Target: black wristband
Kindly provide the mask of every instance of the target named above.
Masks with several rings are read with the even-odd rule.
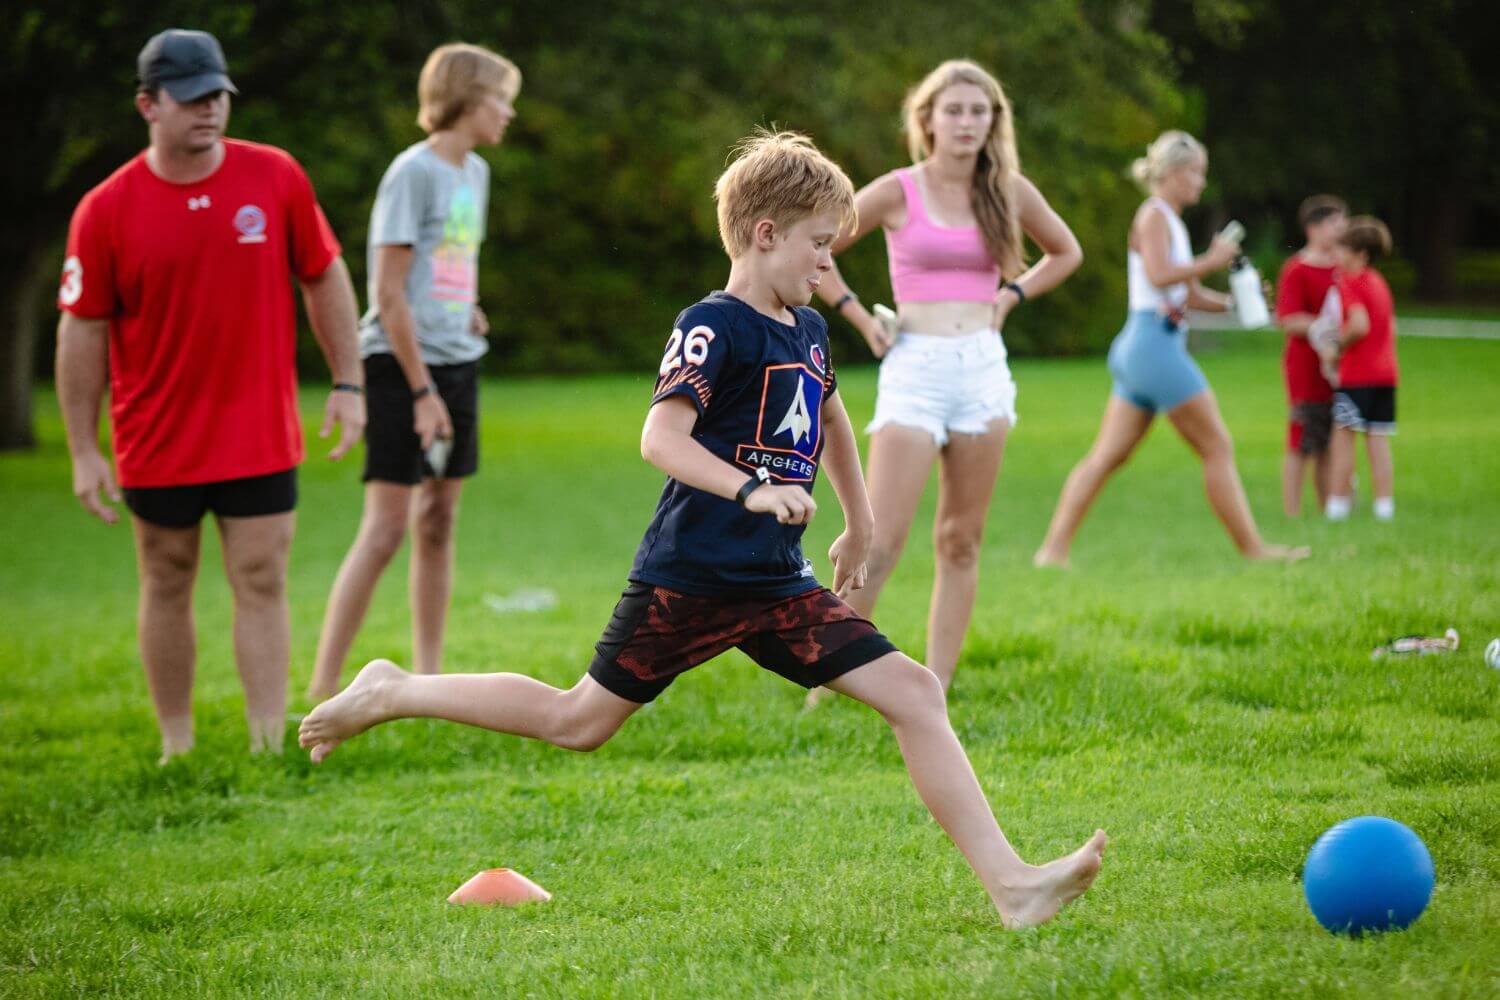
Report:
[[[434,389],[433,385],[429,382],[421,387],[412,391],[412,397],[414,402],[424,397],[433,393]]]
[[[363,386],[357,383],[341,382],[334,382],[331,391],[338,392],[349,392],[358,395],[363,395],[365,390]]]
[[[753,475],[742,485],[735,498],[737,503],[743,507],[751,494],[762,485],[770,482],[770,473],[763,467],[758,467]]]
[[[1018,300],[1018,305],[1026,303],[1026,294],[1020,285],[1015,281],[1005,282],[1003,287],[1012,291],[1016,296]]]
[[[847,292],[834,303],[833,308],[836,312],[841,312],[844,305],[850,301],[858,301],[858,296],[851,292]]]

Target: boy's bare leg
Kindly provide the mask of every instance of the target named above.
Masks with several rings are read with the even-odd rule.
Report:
[[[451,596],[454,558],[454,531],[463,479],[430,479],[416,487],[410,525],[412,543],[409,582],[409,596],[413,620],[413,668],[418,674],[441,673],[443,640]]]
[[[1107,839],[1100,829],[1076,852],[1043,866],[1028,865],[1017,855],[999,827],[968,760],[949,723],[943,686],[933,673],[901,653],[891,653],[834,679],[828,686],[877,710],[892,728],[919,796],[971,865],[1008,928],[1017,929],[1043,923],[1088,889],[1099,869]]]
[[[314,672],[308,694],[319,702],[337,693],[344,661],[367,611],[380,577],[404,541],[412,488],[403,484],[371,480],[366,484],[363,514],[355,541],[340,568],[330,594],[317,650]]]
[[[1304,472],[1307,458],[1295,449],[1286,452],[1283,465],[1282,484],[1283,513],[1289,517],[1295,517],[1300,515],[1304,485]]]
[[[1355,431],[1341,426],[1334,428],[1329,448],[1329,473],[1330,493],[1325,504],[1325,513],[1330,519],[1341,520],[1349,516],[1352,499],[1351,479],[1354,471]]]
[[[1107,480],[1129,457],[1148,431],[1154,419],[1153,412],[1136,406],[1112,394],[1107,403],[1100,429],[1091,450],[1074,468],[1066,481],[1043,543],[1032,559],[1035,566],[1066,566],[1074,537],[1085,515]]]
[[[590,751],[605,743],[641,705],[613,694],[585,674],[572,689],[563,690],[522,675],[510,673],[426,675],[408,674],[390,661],[377,659],[365,666],[346,690],[311,711],[299,727],[299,745],[310,750],[313,762],[320,762],[342,742],[380,723],[403,718],[435,718],[545,741],[569,750]]]
[[[1322,451],[1317,452],[1314,461],[1314,485],[1317,501],[1317,510],[1322,512],[1331,491],[1331,458],[1329,448],[1325,447]]]
[[[251,752],[280,753],[284,742],[290,647],[290,617],[286,586],[288,558],[295,527],[295,512],[259,516],[218,518],[225,566],[234,601],[234,645],[236,661],[245,695]]]
[[[1370,464],[1372,495],[1377,500],[1393,498],[1393,460],[1389,436],[1366,433],[1365,438],[1367,456]]]
[[[194,747],[194,732],[191,699],[195,669],[195,632],[192,608],[192,593],[199,560],[200,527],[196,525],[186,528],[162,527],[133,516],[140,585],[138,616],[138,639],[150,693],[153,700],[162,741],[161,763]]]

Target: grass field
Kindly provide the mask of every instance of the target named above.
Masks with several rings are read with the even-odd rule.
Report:
[[[1052,858],[1103,825],[1113,840],[1096,888],[1051,926],[1006,934],[975,878],[909,789],[893,739],[874,714],[846,702],[801,715],[801,691],[734,654],[689,674],[596,754],[582,755],[440,723],[398,722],[356,740],[316,769],[300,754],[250,759],[230,650],[228,596],[212,541],[198,589],[199,749],[162,769],[135,644],[133,560],[128,530],[87,521],[68,494],[68,467],[52,396],[41,397],[40,451],[0,458],[0,505],[6,521],[0,588],[0,995],[729,997],[1134,996],[1495,996],[1500,988],[1500,676],[1481,662],[1483,643],[1500,632],[1500,343],[1404,342],[1395,524],[1373,523],[1366,499],[1350,524],[1285,520],[1277,510],[1283,411],[1274,337],[1220,338],[1201,358],[1236,437],[1245,482],[1268,538],[1312,544],[1314,559],[1291,567],[1240,563],[1203,502],[1195,465],[1170,430],[1159,426],[1086,523],[1066,574],[1028,566],[1065,473],[1091,439],[1108,387],[1101,360],[1017,363],[1021,411],[985,542],[980,602],[950,710],[1006,831],[1028,859]],[[521,669],[561,685],[577,678],[608,615],[661,482],[636,449],[646,377],[487,383],[483,469],[465,497],[448,669]],[[1304,908],[1298,876],[1307,848],[1334,821],[1368,812],[1402,819],[1427,841],[1439,875],[1430,909],[1409,932],[1353,941],[1324,934]],[[305,471],[292,573],[294,693],[306,686],[326,591],[359,517],[358,465],[331,466],[318,442]],[[876,619],[898,643],[920,656],[931,567],[930,500]],[[517,911],[451,908],[443,897],[478,868],[514,866],[554,892],[554,902]],[[354,654],[408,659],[404,569],[392,569]],[[1371,661],[1369,648],[1389,635],[1462,631],[1456,655]],[[527,587],[554,589],[561,604],[543,613],[496,613],[485,599]],[[857,422],[871,411],[874,369],[846,369],[841,384]],[[807,548],[818,561],[840,526],[831,492]]]

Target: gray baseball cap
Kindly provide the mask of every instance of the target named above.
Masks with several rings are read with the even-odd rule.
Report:
[[[164,87],[174,100],[183,103],[192,102],[216,91],[238,92],[227,74],[227,65],[219,42],[208,32],[170,28],[152,37],[138,55],[138,79],[142,87],[154,89],[158,85]]]

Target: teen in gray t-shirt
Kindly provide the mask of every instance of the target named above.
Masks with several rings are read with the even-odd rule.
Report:
[[[414,251],[405,286],[423,362],[430,365],[450,365],[471,362],[485,355],[487,340],[471,331],[471,316],[477,297],[479,247],[484,234],[490,168],[480,156],[469,151],[462,169],[443,159],[423,140],[396,156],[382,179],[372,211],[367,252],[369,309],[360,322],[361,357],[393,352],[379,318],[376,282],[376,256],[379,246],[410,245]]]

